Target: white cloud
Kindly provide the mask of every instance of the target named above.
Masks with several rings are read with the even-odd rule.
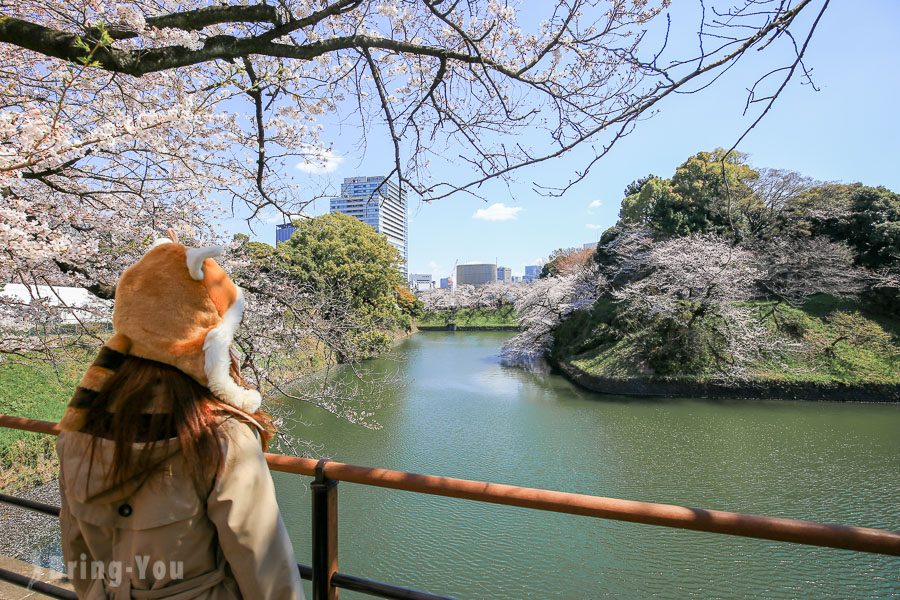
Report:
[[[257,218],[265,224],[270,225],[283,222],[285,218],[282,214],[274,211],[262,211],[258,214]]]
[[[602,201],[598,199],[591,201],[588,207],[591,208],[598,208],[602,206]]]
[[[484,209],[477,210],[471,217],[475,219],[490,221],[499,221],[512,220],[516,219],[519,212],[523,210],[521,207],[509,207],[502,203],[494,203]]]
[[[304,172],[312,174],[325,174],[334,172],[343,161],[343,157],[328,149],[308,147],[303,149],[306,155],[304,160],[296,165],[298,169]]]
[[[435,261],[431,260],[428,264],[428,268],[431,273],[436,280],[443,275],[444,271],[443,267]]]
[[[603,225],[587,223],[585,227],[591,230],[598,230],[602,228],[602,226]]]

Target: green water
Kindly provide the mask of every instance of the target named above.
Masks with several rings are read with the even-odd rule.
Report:
[[[294,425],[296,435],[323,446],[323,452],[342,462],[607,496],[900,530],[900,406],[782,401],[643,400],[601,396],[578,389],[559,376],[537,374],[501,366],[496,355],[508,333],[420,333],[399,346],[393,354],[366,367],[395,376],[400,384],[366,390],[362,395],[383,405],[374,412],[383,429],[373,431],[350,425],[307,405],[297,405],[305,424]],[[341,572],[464,598],[900,598],[900,559],[563,515],[344,484],[339,485]],[[310,563],[308,479],[276,474],[280,503],[301,562]],[[344,600],[366,597],[341,591]]]

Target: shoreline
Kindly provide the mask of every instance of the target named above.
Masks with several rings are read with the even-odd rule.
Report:
[[[770,399],[878,403],[900,403],[900,385],[888,384],[873,384],[851,385],[838,383],[824,384],[809,382],[743,382],[731,384],[710,382],[667,380],[656,380],[640,377],[621,379],[592,375],[568,362],[547,358],[550,365],[568,380],[585,389],[601,394],[631,396],[637,398],[643,397],[674,398],[695,397],[711,399]]]
[[[417,331],[442,331],[446,332],[459,331],[519,331],[519,325],[505,325],[483,326],[460,326],[452,323],[440,326],[425,326],[417,325]]]

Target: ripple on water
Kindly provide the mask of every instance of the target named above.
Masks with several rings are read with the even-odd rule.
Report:
[[[399,368],[408,385],[386,400],[378,416],[384,427],[381,431],[360,430],[306,409],[303,416],[321,425],[296,432],[326,446],[328,453],[346,462],[551,489],[900,530],[900,406],[825,403],[614,399],[589,394],[552,375],[537,375],[497,365],[497,351],[508,334],[417,335],[399,347],[399,360],[384,364],[387,370]],[[464,598],[885,598],[900,596],[900,559],[555,514],[341,484],[341,571]],[[278,478],[280,499],[298,548],[308,544],[308,496],[298,495],[295,485]],[[345,600],[364,597],[341,592]]]

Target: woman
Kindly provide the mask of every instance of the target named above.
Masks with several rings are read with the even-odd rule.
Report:
[[[137,263],[125,271],[117,285],[113,324],[115,331],[85,375],[63,417],[57,448],[60,460],[62,546],[68,572],[80,599],[303,599],[303,593],[290,541],[279,510],[263,451],[271,435],[270,421],[259,411],[259,392],[243,387],[230,345],[243,313],[242,292],[210,257],[221,254],[222,248],[189,249],[179,243],[173,238],[159,240]]]

